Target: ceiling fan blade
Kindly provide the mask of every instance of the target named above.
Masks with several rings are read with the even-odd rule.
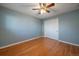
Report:
[[[43,3],[43,6],[46,7],[46,3]]]
[[[49,13],[51,12],[47,10],[48,14]]]
[[[39,10],[39,8],[33,8],[35,9],[31,9],[34,10]]]
[[[56,3],[52,3],[48,5],[47,4],[47,8],[49,8],[56,5],[54,4]]]
[[[41,14],[41,11],[39,9],[38,14]]]
[[[50,11],[48,10],[45,11],[48,13],[50,13]]]
[[[40,9],[42,7],[42,3],[39,3]]]

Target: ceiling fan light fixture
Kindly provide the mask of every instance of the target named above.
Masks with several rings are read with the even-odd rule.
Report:
[[[49,12],[50,7],[56,6],[55,5],[55,3],[49,3],[51,4],[43,3],[39,3],[39,8],[35,8],[31,10],[38,10],[39,12],[39,14],[49,13],[50,11]]]
[[[43,14],[47,12],[43,9],[41,9],[40,13]]]

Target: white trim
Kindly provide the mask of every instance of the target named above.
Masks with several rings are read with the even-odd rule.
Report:
[[[60,40],[58,39],[53,39],[56,40],[60,42],[64,43],[75,46],[79,46],[78,44],[72,43],[65,41]],[[52,39],[54,38],[52,38],[48,37],[48,38]],[[46,37],[48,36],[43,36]]]
[[[37,39],[43,36],[39,36],[37,37],[36,37],[29,39],[22,41],[15,43],[10,44],[0,47],[0,49],[6,48],[9,47],[22,43],[26,42]]]
[[[37,39],[41,37],[46,37],[48,36],[37,36],[39,37],[35,37],[31,39],[25,40],[20,42],[14,43],[7,45],[0,47],[0,49],[6,48],[9,47],[22,43],[26,42]],[[58,39],[53,39],[56,40],[60,42],[72,45],[77,46],[79,46],[78,44],[76,44],[64,41]],[[54,38],[47,37],[51,39],[52,39]]]

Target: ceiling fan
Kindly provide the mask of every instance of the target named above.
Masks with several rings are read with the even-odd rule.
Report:
[[[50,13],[49,9],[51,9],[49,8],[55,6],[55,3],[47,3],[49,4],[45,3],[39,3],[39,8],[34,8],[31,10],[38,10],[40,12],[37,14],[49,13]]]

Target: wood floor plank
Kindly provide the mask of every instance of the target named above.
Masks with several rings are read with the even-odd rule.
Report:
[[[40,37],[40,38],[26,42],[16,45],[2,49],[0,49],[0,56],[79,56],[79,47],[77,46],[70,45],[65,43],[60,42],[56,40],[51,39],[46,37]]]

